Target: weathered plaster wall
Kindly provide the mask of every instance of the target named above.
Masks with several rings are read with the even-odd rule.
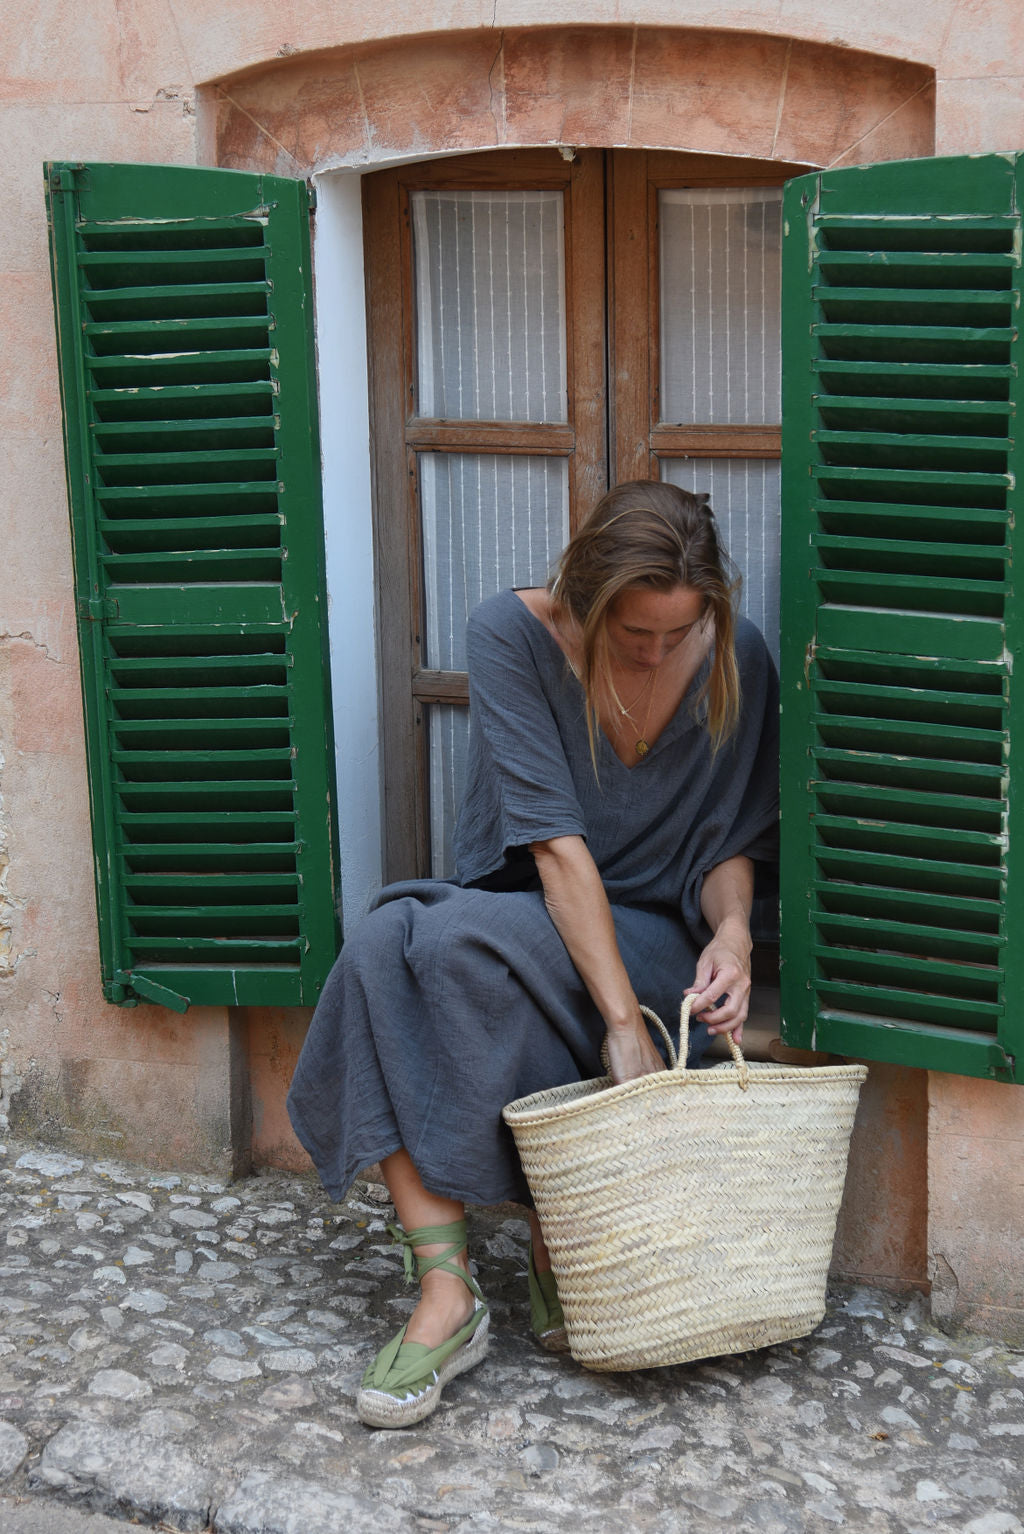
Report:
[[[250,1077],[256,1156],[295,1165],[302,1160],[283,1115],[284,1088],[307,1017],[201,1008],[181,1019],[154,1006],[125,1011],[105,1005],[99,991],[78,672],[41,181],[44,158],[271,165],[299,174],[330,164],[367,165],[388,157],[532,141],[663,145],[831,164],[903,154],[994,150],[1024,146],[1024,16],[1016,0],[859,0],[636,0],[626,13],[618,0],[453,0],[442,3],[262,0],[35,0],[8,31],[0,90],[1,188],[8,215],[0,224],[0,323],[8,343],[1,456],[5,566],[0,625],[0,1112],[18,1128],[154,1161],[239,1165],[247,1154]],[[1019,1161],[1024,1091],[932,1076],[927,1147],[933,1275],[949,1316],[1011,1319],[1024,1309],[1014,1243],[1024,1227],[1021,1186],[1002,1164],[1008,1145]],[[865,1099],[836,1255],[850,1271],[915,1278],[922,1251],[924,1107],[920,1086],[875,1069]],[[956,1298],[939,1265],[940,1257],[956,1276]]]
[[[352,0],[333,0],[311,7],[306,0],[282,0],[273,6],[245,0],[221,0],[213,14],[181,0],[174,8],[180,41],[196,81],[222,80],[244,69],[262,68],[267,61],[336,47],[339,42],[366,43],[414,35],[481,30],[494,33],[585,22],[596,27],[700,28],[796,39],[912,61],[934,68],[939,84],[939,153],[1015,147],[1024,141],[1024,17],[1015,0],[864,0],[854,5],[848,0],[636,0],[626,10],[618,0],[590,0],[585,6],[558,0],[451,0],[435,6],[393,2],[369,7]]]
[[[836,1275],[893,1289],[928,1288],[927,1202],[928,1158],[928,1072],[873,1062],[860,1095],[852,1139],[846,1187],[837,1227],[832,1266]]]
[[[392,158],[471,149],[554,143],[581,146],[657,147],[821,165],[931,154],[934,142],[934,76],[922,66],[791,40],[685,29],[549,27],[541,31],[471,32],[363,45],[290,60],[218,85],[200,100],[216,115],[209,155],[220,164],[295,174],[338,166],[366,166]]]
[[[928,1247],[933,1312],[940,1321],[970,1326],[1024,1346],[1024,1088],[929,1073],[929,1138]]]
[[[48,4],[27,7],[5,37],[5,70],[0,83],[0,129],[5,144],[0,189],[7,215],[0,223],[0,323],[8,348],[2,385],[5,429],[0,444],[4,565],[0,613],[0,794],[0,1131],[36,1132],[114,1154],[229,1168],[238,1162],[239,1128],[227,1086],[242,1059],[224,1010],[202,1009],[183,1020],[153,1006],[128,1011],[105,1005],[100,990],[77,647],[41,167],[45,158],[195,161],[194,90],[168,5]]]
[[[291,1170],[309,1169],[309,1159],[294,1135],[286,1110],[285,1101],[312,1014],[309,1009],[254,1009],[245,1010],[252,1107],[251,1152],[253,1165],[279,1167]]]

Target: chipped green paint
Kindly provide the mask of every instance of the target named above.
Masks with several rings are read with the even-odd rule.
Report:
[[[333,759],[323,594],[323,534],[312,336],[307,189],[299,182],[220,171],[146,166],[64,165],[47,167],[52,261],[75,565],[104,991],[110,1001],[130,1006],[144,1000],[184,1011],[192,1003],[284,1005],[314,1003],[337,951],[337,854],[332,797]]]
[[[782,664],[782,1005],[784,1038],[799,1046],[1006,1081],[1024,1082],[1024,942],[1023,810],[1009,770],[1013,728],[1021,707],[1013,691],[1014,660],[1024,640],[1012,560],[1020,454],[1015,427],[1020,371],[1021,234],[1018,156],[992,156],[906,162],[817,173],[789,183],[784,199],[784,297]]]

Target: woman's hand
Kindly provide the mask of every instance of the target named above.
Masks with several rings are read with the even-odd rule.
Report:
[[[741,920],[724,921],[699,957],[693,983],[684,994],[695,996],[690,1016],[708,1024],[711,1036],[730,1031],[738,1044],[742,1040],[743,1025],[747,1017],[751,984],[750,967],[751,940],[748,925]]]
[[[715,935],[699,957],[694,980],[685,993],[695,997],[690,1015],[708,1024],[710,1034],[732,1033],[736,1043],[740,1042],[749,1004],[751,939],[750,916],[753,894],[753,864],[746,856],[738,855],[711,869],[704,877],[701,893],[702,914]]]
[[[666,1069],[665,1062],[653,1043],[643,1016],[639,1014],[636,1024],[630,1025],[609,1026],[607,1032],[607,1050],[610,1074],[615,1085]]]

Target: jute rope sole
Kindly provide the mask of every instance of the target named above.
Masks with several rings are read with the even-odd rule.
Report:
[[[449,1357],[437,1372],[434,1382],[426,1389],[403,1400],[379,1390],[364,1387],[357,1393],[356,1408],[359,1419],[368,1426],[397,1428],[413,1425],[430,1415],[438,1406],[443,1388],[449,1381],[482,1361],[488,1351],[490,1314],[485,1314],[470,1340]]]

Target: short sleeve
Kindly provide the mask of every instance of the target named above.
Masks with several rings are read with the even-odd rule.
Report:
[[[466,790],[456,830],[455,849],[460,882],[467,883],[502,867],[507,850],[561,835],[585,835],[586,825],[560,731],[558,709],[566,706],[570,695],[562,661],[546,653],[554,643],[514,592],[504,592],[480,605],[471,616],[466,634],[470,687],[470,744]]]

